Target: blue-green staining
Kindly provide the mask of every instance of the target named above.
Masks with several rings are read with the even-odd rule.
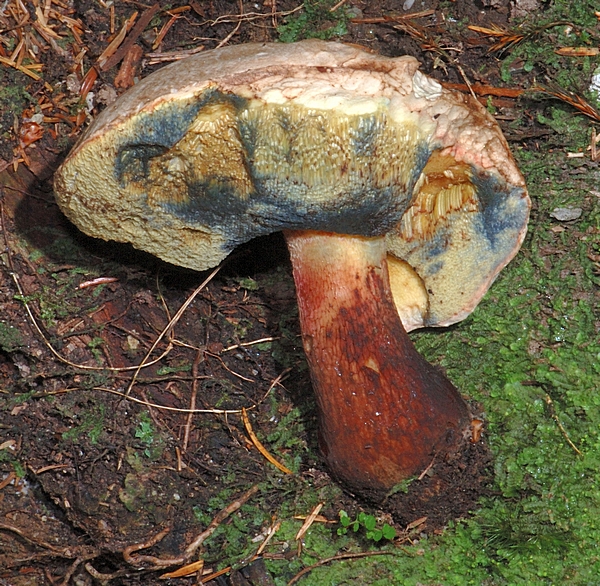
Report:
[[[196,96],[185,99],[166,101],[151,111],[139,113],[132,121],[127,133],[127,138],[117,148],[117,156],[115,162],[114,173],[119,183],[123,186],[130,182],[140,182],[148,177],[150,161],[166,152],[176,144],[185,136],[200,110],[223,94],[212,89],[203,92],[200,97]]]
[[[376,116],[372,115],[360,116],[355,125],[351,130],[350,137],[352,149],[356,157],[372,157],[377,155],[376,148],[376,137],[381,132],[379,128],[380,124]]]
[[[482,173],[477,174],[474,170],[473,179],[476,190],[480,209],[481,229],[493,249],[497,246],[499,237],[504,235],[508,232],[518,234],[526,223],[529,213],[529,203],[523,188],[513,186],[510,190],[504,181],[500,181],[497,177]]]
[[[411,201],[413,189],[430,155],[428,143],[415,125],[400,127],[389,119],[383,106],[371,113],[360,115],[289,104],[265,104],[210,90],[194,101],[164,105],[153,114],[139,117],[130,136],[136,137],[120,146],[114,170],[121,184],[129,184],[146,198],[150,209],[160,208],[192,226],[202,226],[224,235],[230,249],[253,237],[284,229],[320,230],[367,236],[382,236],[397,224]]]
[[[116,160],[115,171],[116,176],[122,188],[130,182],[142,182],[148,177],[150,161],[163,154],[168,150],[168,147],[155,144],[131,144],[121,148]]]

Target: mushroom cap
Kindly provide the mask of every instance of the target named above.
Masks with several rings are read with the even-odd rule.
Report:
[[[342,44],[312,40],[291,44],[245,44],[207,51],[165,67],[141,81],[100,114],[63,163],[54,178],[58,204],[70,220],[91,236],[130,243],[176,265],[202,270],[215,266],[236,246],[252,238],[283,229],[309,229],[370,237],[386,236],[391,265],[407,270],[390,269],[391,283],[405,283],[394,294],[398,310],[407,330],[426,325],[447,325],[465,317],[474,308],[500,270],[515,255],[524,237],[530,205],[523,178],[494,119],[472,98],[448,90],[418,71],[418,62],[412,57],[387,58]]]

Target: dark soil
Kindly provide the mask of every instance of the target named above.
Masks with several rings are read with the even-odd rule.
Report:
[[[84,126],[83,108],[77,90],[69,89],[68,78],[82,82],[81,68],[73,65],[74,56],[45,43],[40,55],[46,82],[56,90],[50,95],[44,86],[11,69],[0,69],[0,85],[19,87],[17,108],[30,111],[44,93],[62,119],[46,126],[42,138],[19,148],[14,119],[3,103],[0,119],[4,139],[0,144],[3,249],[0,286],[0,448],[0,584],[90,584],[92,575],[114,576],[110,584],[158,584],[157,559],[178,558],[206,527],[205,516],[212,517],[254,485],[261,486],[258,508],[275,513],[291,494],[308,490],[324,495],[332,483],[318,457],[314,404],[300,341],[294,287],[282,237],[275,235],[248,244],[199,292],[176,325],[168,329],[169,320],[208,275],[177,269],[126,246],[94,241],[82,235],[60,214],[52,194],[52,174]],[[427,72],[446,81],[464,83],[458,68],[443,61],[429,42],[449,48],[471,81],[498,85],[497,65],[485,46],[473,45],[449,24],[461,20],[484,26],[509,23],[512,5],[508,1],[439,3],[435,1],[416,2],[413,10],[432,10],[432,14],[412,21],[418,33],[406,34],[406,23],[380,21],[383,16],[397,13],[398,2],[350,2],[360,22],[350,24],[345,41],[361,44],[386,55],[415,54]],[[438,475],[413,484],[408,494],[394,494],[384,505],[401,527],[427,515],[426,531],[435,531],[451,520],[467,515],[486,488],[490,454],[482,442],[470,445],[463,463],[436,463]],[[208,2],[168,2],[170,9],[189,6],[174,22],[159,48],[161,52],[216,47],[231,34],[230,43],[277,40],[270,5],[243,2],[244,14],[263,12],[256,19],[217,18],[241,13],[238,1],[212,0]],[[87,71],[106,48],[111,34],[111,12],[98,1],[78,0],[64,15],[81,22],[84,46],[83,71]],[[275,456],[282,461],[300,457],[299,474],[283,475],[273,468],[249,442],[239,411],[248,408],[252,428],[264,439],[296,408],[295,441],[279,445]],[[91,116],[101,110],[111,94],[120,65],[97,73]],[[352,511],[369,505],[338,492],[335,501],[328,499],[322,514],[333,520],[341,508]],[[233,574],[231,584],[270,584],[262,565]],[[113,15],[118,25],[146,4],[116,0]],[[148,546],[138,556],[127,560],[123,552],[135,543]],[[208,563],[215,565],[228,562],[218,557],[219,542],[211,548]],[[170,16],[159,11],[151,31],[158,32]],[[297,2],[277,0],[278,13],[297,8]],[[431,498],[441,477],[448,486],[440,499]],[[160,66],[145,61],[136,75],[145,76]],[[134,368],[151,351],[152,363],[134,375]],[[151,53],[152,34],[138,41],[145,54]],[[111,276],[109,283],[86,286],[86,281]],[[169,532],[155,545],[149,541],[165,528]],[[190,416],[185,409],[207,410]],[[515,114],[508,108],[503,115],[510,120]],[[179,583],[197,583],[194,577]]]

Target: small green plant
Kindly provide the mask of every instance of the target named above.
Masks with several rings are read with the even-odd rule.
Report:
[[[100,349],[99,349],[105,342],[103,338],[97,336],[88,342],[87,346],[91,351],[95,358],[100,365],[102,362],[102,353]]]
[[[336,0],[305,0],[302,11],[289,15],[277,29],[280,41],[286,43],[296,42],[303,39],[314,38],[328,40],[334,37],[346,35],[348,31],[347,26],[350,17],[343,6],[332,11],[336,4]]]
[[[253,279],[249,277],[244,277],[246,278],[241,278],[239,279],[239,283],[240,287],[246,290],[251,291],[257,291],[259,288],[259,284]]]
[[[165,376],[170,374],[187,372],[191,372],[191,364],[180,364],[182,365],[166,366],[160,367],[157,371],[158,376]]]
[[[352,520],[344,510],[339,511],[341,527],[337,529],[338,536],[346,535],[351,530],[356,533],[362,527],[366,532],[364,537],[377,543],[383,539],[388,540],[393,540],[396,536],[396,530],[386,522],[380,527],[377,526],[377,519],[372,515],[360,512],[356,519]]]
[[[149,414],[146,412],[141,412],[135,432],[135,437],[140,440],[144,447],[143,453],[148,459],[155,460],[160,456],[164,447],[164,441],[160,434],[156,429]]]
[[[62,439],[66,441],[76,442],[81,435],[87,433],[89,439],[93,446],[97,444],[104,430],[104,426],[106,415],[106,407],[100,403],[97,407],[93,408],[83,414],[80,424],[66,431],[62,435]]]
[[[147,419],[147,415],[144,417],[140,417],[140,421],[136,429],[135,433],[135,437],[139,439],[144,443],[148,444],[152,444],[154,440],[154,436],[155,432],[151,421]]]
[[[12,462],[13,468],[13,469],[18,478],[20,479],[25,477],[27,473],[26,468],[20,461],[15,460]]]
[[[387,498],[395,494],[400,493],[407,494],[412,483],[416,479],[416,475],[415,477],[411,477],[400,482],[395,485],[390,489],[386,495],[386,499]]]

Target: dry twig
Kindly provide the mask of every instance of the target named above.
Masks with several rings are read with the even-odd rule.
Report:
[[[476,94],[482,96],[491,95],[501,97],[516,98],[524,94],[527,90],[516,88],[507,88],[485,85],[476,83],[469,86],[462,84],[446,82],[442,82],[442,86],[448,89],[455,89],[461,91],[468,91],[469,87]]]
[[[550,415],[557,425],[561,433],[569,445],[578,456],[583,456],[582,452],[580,451],[570,438],[567,433],[565,429],[557,415],[555,409],[554,404],[550,396],[546,392],[545,397],[545,401],[548,406],[550,413]]]
[[[193,378],[192,387],[192,391],[190,399],[190,404],[189,411],[184,429],[184,436],[181,448],[183,454],[187,451],[192,424],[194,411],[195,410],[198,388],[198,366],[203,356],[202,352],[198,350],[192,366],[192,374]]]
[[[138,21],[127,36],[114,52],[114,53],[105,60],[99,64],[102,71],[107,71],[119,63],[125,56],[150,22],[156,13],[160,8],[160,4],[156,3],[143,12]]]
[[[278,469],[286,474],[294,474],[291,470],[276,460],[268,451],[253,432],[247,412],[245,408],[242,408],[242,418],[244,425],[252,443],[265,458]]]
[[[315,521],[321,510],[325,503],[320,503],[316,505],[309,515],[305,519],[303,524],[295,536],[295,540],[297,541],[303,538],[303,537]]]
[[[383,555],[395,555],[395,552],[391,551],[367,551],[369,552],[341,554],[324,559],[314,564],[303,569],[294,576],[287,584],[287,586],[292,586],[298,582],[304,575],[319,567],[330,563],[336,561],[351,559],[357,559],[374,556]]]
[[[191,294],[182,305],[157,338],[138,367],[137,367],[125,394],[129,395],[135,384],[137,378],[142,368],[148,365],[147,361],[154,351],[160,342],[172,329],[176,324],[196,297],[208,284],[220,270],[223,264],[219,264],[209,275]]]

